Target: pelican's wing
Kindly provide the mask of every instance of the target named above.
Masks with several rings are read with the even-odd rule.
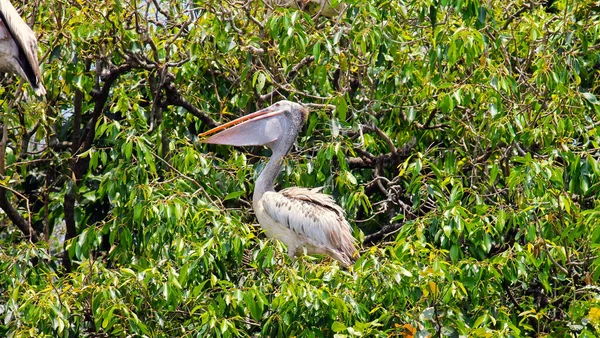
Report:
[[[2,13],[0,9],[0,40],[4,40],[12,37],[9,32],[4,23],[4,22],[1,17]],[[2,1],[4,0],[0,0],[0,2]]]
[[[24,74],[37,94],[40,95],[45,95],[45,89],[42,83],[41,78],[37,55],[37,40],[35,34],[27,24],[23,20],[16,10],[8,0],[0,0],[0,20],[5,27],[0,27],[0,40],[3,35],[9,34],[18,46],[19,52],[18,61],[22,69]]]
[[[355,241],[352,236],[350,226],[346,220],[343,209],[334,202],[330,195],[319,193],[317,189],[310,189],[293,187],[277,192],[265,192],[261,200],[265,212],[274,220],[298,234],[309,239],[313,245],[317,245],[322,250],[346,265],[349,265],[359,257],[358,252],[354,245]]]

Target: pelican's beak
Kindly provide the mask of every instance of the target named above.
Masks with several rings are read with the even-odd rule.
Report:
[[[274,106],[269,107],[253,113],[239,118],[212,129],[199,135],[201,138],[218,132],[220,132],[202,141],[204,143],[233,145],[237,146],[266,145],[280,138],[283,134],[285,123],[286,123],[284,114],[285,110]]]

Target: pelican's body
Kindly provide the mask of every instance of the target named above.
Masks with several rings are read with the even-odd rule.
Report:
[[[45,95],[45,90],[42,81],[37,56],[37,40],[35,34],[31,29],[23,20],[8,0],[0,0],[0,72],[11,73],[18,75],[29,82],[37,95]]]
[[[274,181],[282,167],[283,158],[289,151],[307,117],[308,113],[304,107],[299,104],[287,101],[281,101],[267,108],[208,131],[204,135],[223,130],[204,141],[208,143],[238,145],[265,145],[272,149],[273,155],[257,179],[253,196],[253,208],[260,225],[265,231],[268,237],[277,239],[286,244],[290,258],[305,252],[309,254],[325,254],[331,256],[345,266],[349,266],[358,256],[350,226],[345,218],[343,209],[335,204],[331,196],[318,192],[318,189],[310,189],[294,187],[285,189],[278,192],[274,191]]]
[[[329,195],[320,193],[315,189],[292,187],[277,192],[273,191],[265,192],[261,198],[253,202],[253,207],[260,225],[266,232],[267,236],[281,240],[288,248],[288,253],[291,257],[302,254],[305,249],[307,254],[326,254],[341,262],[344,266],[349,266],[354,260],[356,252],[350,226],[345,218],[343,209],[337,205]]]

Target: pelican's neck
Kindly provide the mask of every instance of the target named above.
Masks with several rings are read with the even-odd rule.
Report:
[[[257,179],[255,185],[253,197],[253,203],[256,204],[262,197],[265,192],[270,191],[274,191],[274,182],[282,168],[283,162],[284,157],[287,152],[280,148],[274,150],[272,155],[270,159],[267,163]]]
[[[255,185],[253,197],[253,203],[255,208],[265,192],[274,191],[274,182],[282,168],[285,155],[289,152],[295,140],[296,140],[301,123],[290,124],[284,121],[286,123],[280,126],[285,130],[279,138],[268,144],[264,144],[272,150],[272,155],[257,179]]]

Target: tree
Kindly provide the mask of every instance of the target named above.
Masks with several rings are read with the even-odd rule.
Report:
[[[331,17],[293,8],[271,8],[260,1],[41,1],[15,4],[37,33],[47,95],[40,101],[16,95],[17,78],[5,76],[0,91],[3,133],[0,144],[0,249],[0,336],[316,336],[567,335],[594,336],[600,329],[598,290],[600,229],[598,143],[599,9],[592,1],[506,2],[453,1],[330,2],[344,11]],[[197,133],[284,98],[309,104],[312,110],[307,126],[282,173],[281,186],[324,187],[347,212],[363,248],[361,259],[348,271],[324,257],[304,257],[291,262],[278,242],[268,241],[253,224],[250,203],[253,181],[266,150],[200,145]]]

